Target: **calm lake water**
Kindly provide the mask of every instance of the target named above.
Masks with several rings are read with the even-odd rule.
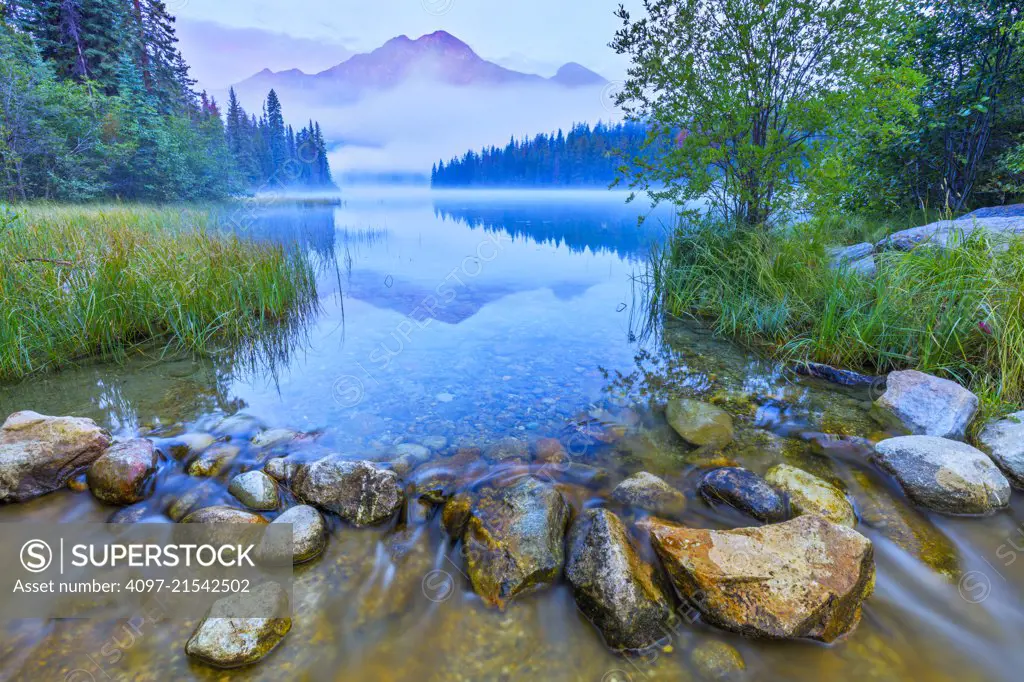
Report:
[[[124,366],[91,366],[0,389],[0,417],[21,409],[92,417],[118,435],[148,434],[161,444],[241,411],[267,425],[311,433],[320,447],[357,456],[385,452],[399,442],[446,442],[437,458],[505,437],[583,439],[577,462],[607,470],[607,477],[576,481],[575,507],[602,505],[617,481],[641,469],[660,475],[686,493],[690,504],[678,520],[697,526],[727,528],[750,525],[749,518],[706,506],[694,492],[703,471],[733,462],[760,472],[786,461],[846,487],[861,519],[857,528],[876,544],[877,586],[856,632],[836,645],[750,641],[694,623],[680,628],[670,648],[643,659],[622,660],[607,651],[598,634],[578,612],[564,584],[515,602],[503,613],[483,608],[463,577],[459,549],[445,538],[434,510],[408,511],[397,527],[356,531],[334,523],[327,551],[319,561],[297,568],[294,628],[275,652],[256,666],[226,674],[190,661],[182,650],[195,622],[161,622],[127,634],[121,622],[31,621],[6,624],[0,644],[0,680],[303,680],[578,680],[590,682],[702,679],[689,660],[693,649],[710,640],[729,642],[743,655],[748,680],[1019,680],[1024,669],[1024,562],[1024,507],[1017,493],[1009,510],[988,519],[955,519],[921,514],[865,460],[872,441],[886,436],[867,414],[871,395],[797,379],[780,367],[688,325],[670,323],[643,335],[644,299],[633,278],[643,275],[646,255],[670,228],[672,214],[624,203],[624,195],[604,192],[431,194],[410,189],[347,194],[340,206],[269,203],[235,217],[250,237],[300,243],[317,264],[322,311],[272,358],[193,359],[149,354]],[[656,405],[679,393],[726,405],[737,419],[737,442],[715,457],[690,452],[667,427]],[[115,510],[69,489],[25,504],[0,507],[0,522],[107,519]],[[167,459],[145,512],[154,517],[201,482],[183,475],[180,463]],[[230,501],[223,483],[238,471],[260,465],[261,452],[247,448],[216,483],[210,501]]]

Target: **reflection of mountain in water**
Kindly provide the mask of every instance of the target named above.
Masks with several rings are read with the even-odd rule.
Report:
[[[501,230],[514,237],[524,237],[543,244],[566,245],[573,253],[588,250],[594,252],[608,251],[627,259],[646,258],[651,245],[663,239],[671,223],[671,212],[660,210],[650,215],[642,224],[638,224],[638,217],[645,212],[638,204],[621,204],[609,201],[585,202],[525,201],[501,205],[455,199],[437,198],[434,202],[435,216],[491,231]]]

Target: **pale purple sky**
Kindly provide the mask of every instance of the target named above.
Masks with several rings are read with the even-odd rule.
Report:
[[[467,42],[483,57],[515,69],[549,75],[563,63],[574,60],[612,79],[620,79],[626,64],[607,46],[619,24],[613,14],[620,0],[359,0],[167,0],[168,8],[180,18],[183,48],[203,86],[218,87],[234,82],[266,67],[276,70],[294,67],[309,71],[325,69],[341,60],[348,52],[367,52],[399,34],[415,37],[441,29]],[[212,22],[236,29],[253,29],[287,36],[263,36],[250,31],[231,34],[235,59],[219,51],[208,25],[195,22]],[[640,0],[621,0],[630,9],[641,7]]]

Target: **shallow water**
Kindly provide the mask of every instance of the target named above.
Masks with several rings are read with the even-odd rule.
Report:
[[[1024,668],[1024,547],[1024,504],[1016,494],[1010,509],[988,519],[949,519],[915,511],[895,487],[865,461],[869,442],[887,435],[866,414],[871,395],[798,379],[779,367],[687,325],[671,324],[639,339],[645,310],[630,278],[641,273],[650,244],[663,237],[670,216],[658,211],[638,229],[639,207],[612,193],[432,194],[400,191],[351,195],[341,206],[265,204],[243,215],[227,214],[251,238],[298,241],[318,262],[322,312],[283,355],[254,366],[238,357],[201,360],[146,354],[121,367],[91,366],[2,389],[0,415],[21,409],[92,417],[119,435],[148,434],[164,446],[185,431],[202,431],[238,410],[265,423],[313,434],[303,446],[381,458],[394,443],[443,436],[448,442],[436,459],[442,466],[459,447],[483,446],[505,436],[562,438],[579,467],[557,472],[576,507],[609,504],[607,494],[619,480],[640,469],[661,475],[687,494],[689,505],[678,521],[723,529],[751,524],[743,516],[707,506],[694,493],[700,474],[710,467],[734,461],[759,472],[785,461],[845,486],[857,507],[860,530],[875,543],[878,581],[857,631],[836,645],[750,641],[691,622],[678,628],[670,647],[639,660],[615,657],[580,614],[564,584],[514,602],[505,613],[485,609],[467,585],[458,546],[446,541],[436,511],[415,504],[390,528],[357,531],[335,523],[325,556],[297,569],[294,626],[282,645],[258,665],[229,674],[232,679],[387,680],[698,680],[689,653],[707,639],[729,642],[743,654],[750,680],[1016,680]],[[182,652],[194,622],[147,623],[133,632],[123,624],[67,621],[7,623],[0,646],[0,680],[108,680],[227,679],[228,675],[192,662]],[[720,454],[691,453],[666,426],[656,405],[680,393],[726,406],[737,420],[738,441]],[[107,519],[114,510],[70,489],[25,504],[0,507],[0,522]],[[156,516],[199,483],[168,457],[145,511]],[[258,465],[268,455],[248,447],[207,491],[208,501],[229,500],[223,483],[232,473]],[[524,475],[521,466],[477,467],[465,487],[499,476]]]

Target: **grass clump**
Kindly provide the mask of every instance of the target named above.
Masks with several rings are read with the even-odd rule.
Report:
[[[155,340],[192,352],[209,353],[223,345],[248,341],[260,334],[294,324],[314,308],[316,288],[313,272],[302,254],[272,244],[250,241],[216,231],[211,215],[205,210],[120,205],[85,207],[34,205],[6,211],[0,216],[0,380],[15,380],[37,372],[59,368],[86,358],[121,359],[135,346]]]
[[[833,230],[820,220],[778,231],[749,231],[706,225],[680,233],[654,258],[653,279],[656,301],[672,316],[699,318],[720,333],[769,350],[786,361],[811,361],[874,373],[911,368],[953,379],[979,394],[988,413],[1024,403],[1024,245],[1019,242],[1006,249],[979,231],[952,249],[920,248],[908,253],[887,252],[877,256],[878,274],[874,280],[831,267],[827,251]],[[854,226],[854,237],[878,236],[880,224]],[[838,231],[846,241],[852,234]]]

